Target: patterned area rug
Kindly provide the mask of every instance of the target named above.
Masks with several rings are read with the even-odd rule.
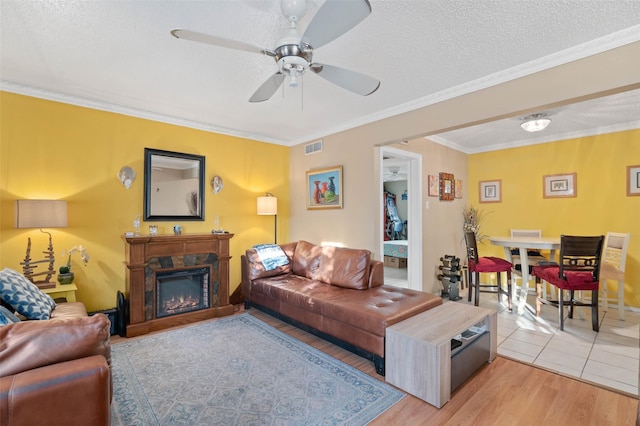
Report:
[[[112,425],[365,425],[405,396],[402,392],[287,335],[246,313],[211,322],[173,330],[112,345],[112,364],[114,393],[112,407]]]

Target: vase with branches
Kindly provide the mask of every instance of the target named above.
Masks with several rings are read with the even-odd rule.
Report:
[[[489,237],[489,236],[483,233],[481,229],[481,225],[486,214],[482,210],[478,209],[473,206],[467,206],[463,211],[463,219],[464,217],[463,230],[465,232],[470,231],[474,232],[477,241],[481,243]]]

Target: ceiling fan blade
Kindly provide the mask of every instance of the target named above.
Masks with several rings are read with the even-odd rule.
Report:
[[[285,77],[283,73],[277,72],[264,82],[256,91],[249,100],[251,102],[262,102],[268,100],[278,89],[282,84]]]
[[[368,0],[353,0],[349,1],[339,0],[326,0],[312,19],[305,32],[301,40],[301,44],[308,44],[315,49],[328,43],[348,31],[359,23],[371,13],[371,7]]]
[[[170,31],[173,36],[179,39],[184,39],[208,44],[231,49],[240,50],[272,56],[275,56],[275,53],[268,49],[263,49],[259,47],[238,41],[201,33],[182,29],[174,29]]]
[[[357,72],[334,66],[315,63],[310,66],[311,70],[328,81],[354,93],[366,96],[375,92],[380,87],[380,81],[367,75]]]

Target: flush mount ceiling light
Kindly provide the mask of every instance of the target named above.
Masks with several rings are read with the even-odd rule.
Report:
[[[544,130],[551,122],[551,120],[546,113],[536,113],[530,115],[523,118],[524,121],[521,124],[522,129],[528,132],[536,132]]]

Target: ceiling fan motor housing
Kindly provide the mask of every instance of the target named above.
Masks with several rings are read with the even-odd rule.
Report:
[[[296,44],[285,44],[287,45],[282,45],[275,49],[275,59],[278,65],[280,72],[293,78],[294,79],[293,84],[296,85],[295,78],[302,75],[307,69],[312,59],[313,52],[310,50],[303,50]]]

